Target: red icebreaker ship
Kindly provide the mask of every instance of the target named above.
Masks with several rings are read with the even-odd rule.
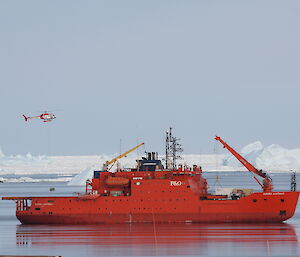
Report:
[[[170,130],[167,134],[166,143],[166,159],[164,165],[155,152],[147,153],[147,157],[137,161],[137,167],[130,169],[119,169],[115,172],[110,172],[111,166],[120,158],[125,156],[142,144],[104,164],[103,170],[94,172],[93,181],[87,181],[86,191],[84,195],[64,197],[3,197],[4,200],[16,200],[16,215],[22,224],[84,224],[127,223],[223,223],[279,223],[291,218],[294,214],[298,200],[299,192],[295,191],[273,191],[271,179],[265,172],[258,170],[228,145],[219,137],[214,138],[223,144],[250,172],[263,178],[263,183],[255,178],[262,188],[262,192],[253,192],[248,189],[238,189],[226,194],[208,194],[208,187],[206,179],[202,177],[202,168],[196,165],[191,168],[187,166],[176,165],[176,151],[181,150],[178,146],[177,138],[173,137]]]

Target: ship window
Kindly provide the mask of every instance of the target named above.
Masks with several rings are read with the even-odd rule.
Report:
[[[256,202],[257,202],[257,199],[254,199],[251,201]]]
[[[281,202],[284,202],[284,199],[280,199]]]
[[[286,210],[280,210],[279,214],[282,215],[286,215]]]
[[[52,212],[49,212],[49,215],[52,215]]]
[[[53,200],[48,200],[49,203],[54,202]]]
[[[40,210],[40,208],[35,208],[35,210]]]
[[[187,185],[187,188],[190,188],[190,185]]]
[[[263,199],[266,201],[267,201],[267,199]]]

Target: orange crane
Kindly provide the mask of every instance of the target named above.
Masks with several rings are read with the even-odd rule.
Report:
[[[232,148],[218,136],[216,136],[215,139],[216,140],[220,142],[223,146],[225,148],[234,155],[236,159],[249,171],[263,178],[263,185],[254,175],[253,177],[258,183],[262,188],[264,192],[271,192],[273,188],[272,183],[272,181],[269,175],[264,172],[260,169],[260,170],[257,169],[250,163]]]

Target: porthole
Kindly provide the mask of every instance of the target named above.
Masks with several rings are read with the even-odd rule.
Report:
[[[286,210],[280,210],[279,215],[286,215]]]

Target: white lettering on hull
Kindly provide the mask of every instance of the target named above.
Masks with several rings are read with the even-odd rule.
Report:
[[[181,186],[182,184],[182,182],[180,181],[170,181],[170,186]]]

